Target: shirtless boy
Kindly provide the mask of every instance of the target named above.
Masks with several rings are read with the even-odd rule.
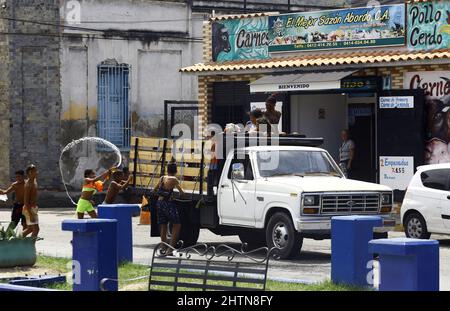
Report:
[[[11,221],[12,223],[11,228],[14,230],[20,221],[24,230],[26,229],[26,225],[25,218],[22,214],[22,210],[24,203],[24,198],[25,176],[25,172],[22,170],[20,170],[15,172],[16,181],[10,185],[8,189],[4,190],[0,189],[0,195],[6,195],[13,192],[15,193],[15,198],[13,205],[11,217]]]
[[[108,189],[104,203],[107,204],[113,204],[115,201],[117,194],[128,186],[132,179],[132,176],[128,176],[128,179],[124,181],[123,179],[123,175],[124,175],[122,171],[115,171],[112,176],[113,176],[113,179],[110,184],[108,188]]]
[[[26,170],[27,180],[25,183],[24,192],[24,196],[23,215],[25,216],[27,228],[23,232],[23,237],[25,237],[31,233],[31,237],[37,237],[40,229],[39,228],[38,210],[37,203],[37,180],[36,182],[37,174],[37,168],[33,165],[29,165]]]

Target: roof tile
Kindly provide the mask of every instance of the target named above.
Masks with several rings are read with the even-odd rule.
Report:
[[[427,59],[450,58],[450,50],[439,50],[437,51],[385,51],[351,52],[333,53],[311,54],[301,56],[277,58],[262,60],[247,60],[233,61],[218,63],[211,62],[207,63],[200,63],[180,69],[181,72],[197,72],[220,71],[248,70],[251,69],[294,68],[328,65],[345,65],[371,63],[379,63],[395,61],[423,60]]]

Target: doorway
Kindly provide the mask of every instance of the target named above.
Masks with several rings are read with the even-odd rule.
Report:
[[[351,137],[355,144],[355,152],[352,171],[352,179],[370,182],[376,182],[376,149],[375,139],[376,123],[375,114],[376,94],[367,94],[351,93],[347,95],[348,113],[348,127]]]
[[[324,143],[321,147],[329,152],[335,161],[339,163],[339,149],[342,143],[340,134],[343,129],[349,129],[351,137],[355,144],[355,154],[353,165],[351,178],[358,180],[372,182],[376,182],[376,149],[375,139],[376,127],[375,110],[377,98],[375,93],[333,93],[325,94],[321,93],[311,94],[299,94],[291,95],[290,106],[290,125],[291,131],[306,135],[308,137],[323,137]]]

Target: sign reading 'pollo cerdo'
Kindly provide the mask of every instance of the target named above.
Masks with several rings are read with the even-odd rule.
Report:
[[[409,49],[426,50],[437,49],[441,49],[450,47],[450,1],[444,0],[446,1],[423,2],[408,4],[408,36],[407,43]]]

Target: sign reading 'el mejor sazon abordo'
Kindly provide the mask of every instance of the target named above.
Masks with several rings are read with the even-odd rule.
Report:
[[[306,12],[269,16],[269,52],[280,52],[310,50],[365,47],[376,46],[405,45],[405,8],[404,4],[373,7],[313,12]]]

